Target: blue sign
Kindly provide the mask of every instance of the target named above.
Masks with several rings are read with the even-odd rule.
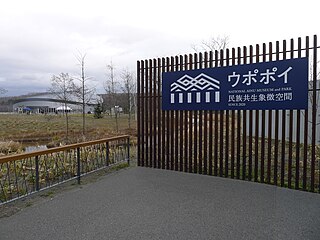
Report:
[[[187,71],[167,72],[163,73],[162,78],[162,110],[260,110],[283,109],[307,109],[308,105],[308,58],[293,59],[233,66],[191,70]]]

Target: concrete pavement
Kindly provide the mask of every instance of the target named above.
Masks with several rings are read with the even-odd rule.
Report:
[[[0,240],[15,240],[22,239],[26,240],[49,239],[167,239],[258,239],[307,239],[320,240],[320,194],[302,192],[256,183],[192,174],[163,170],[136,167],[123,170],[104,176],[96,181],[67,191],[57,195],[52,198],[33,205],[10,217],[0,219]]]

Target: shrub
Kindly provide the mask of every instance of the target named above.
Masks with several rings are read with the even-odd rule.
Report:
[[[22,150],[22,146],[19,142],[9,141],[7,142],[0,142],[0,153],[8,154],[11,153],[17,153],[22,151],[23,149]]]

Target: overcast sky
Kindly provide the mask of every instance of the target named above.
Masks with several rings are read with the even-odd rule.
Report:
[[[87,54],[86,61],[87,75],[92,77],[92,85],[96,86],[98,92],[103,92],[103,83],[106,78],[106,66],[112,60],[118,72],[125,67],[135,72],[137,60],[168,56],[193,52],[191,44],[199,44],[203,40],[207,40],[214,36],[229,36],[230,41],[229,46],[234,47],[266,42],[300,37],[311,36],[320,32],[320,0],[270,0],[266,1],[248,0],[210,0],[185,1],[175,0],[163,0],[159,1],[145,0],[103,0],[75,0],[2,0],[0,11],[0,87],[7,89],[6,96],[46,91],[50,86],[51,75],[66,72],[73,76],[78,75],[79,69],[77,63],[76,56],[79,52]]]

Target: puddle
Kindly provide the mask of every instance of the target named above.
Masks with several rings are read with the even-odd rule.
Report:
[[[25,147],[25,152],[32,152],[37,151],[44,150],[48,149],[46,145],[39,145],[37,146],[29,146]]]

